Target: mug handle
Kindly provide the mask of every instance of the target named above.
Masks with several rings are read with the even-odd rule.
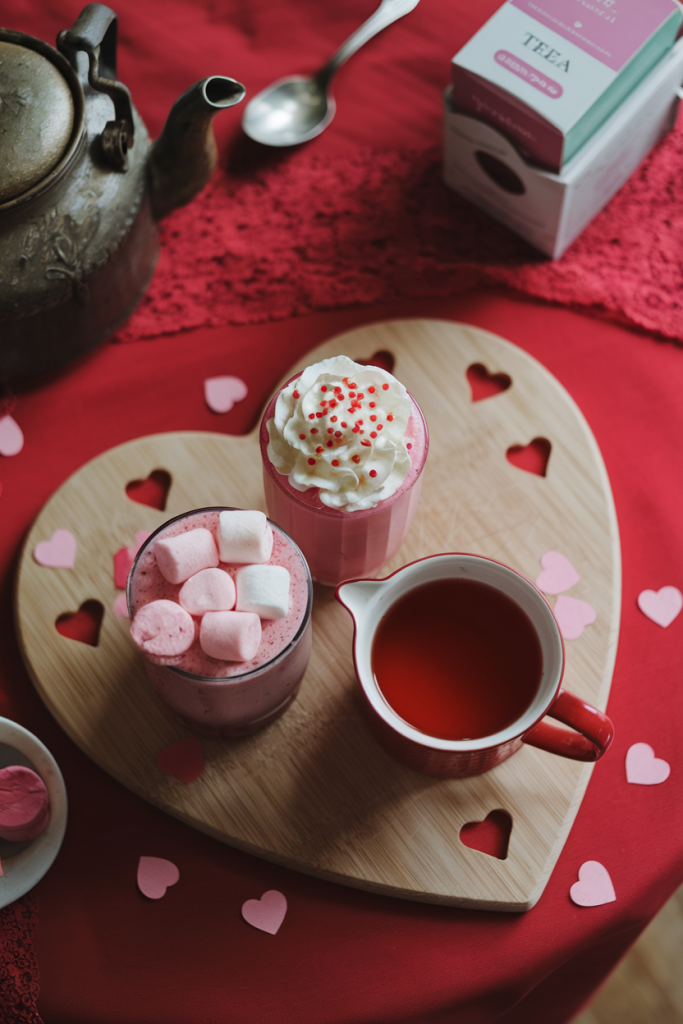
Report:
[[[523,742],[548,752],[579,761],[592,762],[601,758],[612,742],[614,731],[613,724],[607,715],[568,691],[561,688],[547,715],[570,727],[573,731],[559,728],[544,720],[535,725],[522,737]]]

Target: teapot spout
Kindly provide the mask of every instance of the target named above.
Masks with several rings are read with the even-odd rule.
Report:
[[[171,110],[161,135],[152,146],[148,163],[153,217],[158,221],[176,208],[189,202],[209,181],[217,160],[217,150],[212,128],[212,120],[221,110],[239,103],[246,94],[245,86],[230,78],[221,76],[212,76],[198,82],[177,99]]]

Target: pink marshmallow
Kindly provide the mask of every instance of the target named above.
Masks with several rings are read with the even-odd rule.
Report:
[[[154,552],[159,571],[170,584],[179,584],[201,570],[219,565],[218,549],[212,532],[205,528],[197,528],[172,537],[157,539],[154,544]]]
[[[190,614],[200,616],[207,612],[214,611],[228,611],[234,609],[236,598],[236,589],[232,577],[225,571],[219,568],[207,568],[190,577],[183,585],[178,596],[179,602]]]
[[[172,657],[183,653],[188,650],[195,638],[195,623],[189,612],[172,600],[160,599],[147,604],[138,609],[131,624],[130,633],[136,644],[146,653],[160,657]]]
[[[264,563],[268,561],[271,555],[273,546],[273,533],[264,513],[256,510],[243,510],[233,509],[220,512],[217,536],[221,562],[243,564]]]
[[[42,780],[33,770],[23,766],[15,765],[0,770],[0,838],[15,841],[22,841],[34,839],[43,832],[48,823],[50,814],[48,792]]]
[[[261,625],[259,616],[253,613],[229,611],[206,612],[201,621],[200,644],[204,653],[219,660],[230,661],[248,661],[256,655],[261,639]]]

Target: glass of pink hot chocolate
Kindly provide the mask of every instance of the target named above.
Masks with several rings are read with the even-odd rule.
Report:
[[[272,398],[263,417],[260,432],[267,514],[295,539],[306,557],[313,579],[332,587],[349,578],[366,576],[379,570],[397,551],[408,533],[419,499],[423,471],[428,451],[428,429],[420,408],[399,381],[382,368],[359,364],[342,354],[314,364],[295,377]]]
[[[140,549],[127,579],[127,598],[133,638],[143,652],[147,674],[155,691],[189,727],[211,735],[236,736],[253,733],[279,717],[295,697],[309,660],[311,645],[312,584],[309,569],[299,548],[286,533],[259,512],[220,507],[193,510],[170,520],[154,532]]]

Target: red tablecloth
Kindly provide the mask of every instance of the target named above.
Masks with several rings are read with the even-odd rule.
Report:
[[[19,392],[14,413],[27,438],[22,453],[0,460],[0,573],[5,640],[0,651],[0,713],[32,729],[50,748],[64,772],[71,807],[66,839],[54,866],[36,888],[39,905],[34,942],[40,976],[39,1012],[46,1024],[251,1024],[381,1024],[490,1024],[562,1024],[576,1012],[683,878],[683,759],[678,738],[683,701],[678,675],[683,649],[683,615],[665,630],[645,618],[635,604],[642,589],[683,584],[683,540],[680,529],[683,354],[678,347],[609,323],[496,291],[476,291],[449,298],[411,299],[248,326],[208,328],[130,344],[109,343],[63,373]],[[247,856],[191,830],[136,798],[89,761],[50,718],[27,679],[11,629],[12,586],[17,552],[31,521],[54,490],[85,461],[114,445],[145,434],[182,428],[240,433],[252,427],[273,385],[297,358],[326,338],[357,324],[399,316],[432,316],[467,321],[497,332],[541,360],[578,401],[602,449],[614,491],[621,532],[624,570],[621,638],[609,709],[618,733],[612,749],[596,769],[571,834],[540,902],[526,915],[488,914],[403,902],[335,886]],[[158,132],[174,96],[205,73],[224,72],[245,81],[251,93],[279,74],[315,68],[373,7],[353,0],[328,9],[309,0],[131,4],[120,4],[120,71],[153,133]],[[440,88],[447,78],[449,57],[497,4],[424,0],[415,13],[369,45],[338,77],[338,119],[316,144],[326,158],[345,157],[352,147],[433,147],[440,138]],[[567,896],[581,863],[592,858],[606,865],[618,898],[603,907],[579,908]],[[254,931],[239,917],[242,902],[274,887],[286,894],[290,911],[276,937]],[[671,764],[671,778],[661,786],[632,786],[625,781],[624,756],[630,744],[647,741]],[[157,902],[146,901],[135,889],[136,864],[141,854],[166,857],[178,865],[182,881]],[[74,19],[78,7],[42,9],[37,0],[17,0],[9,24],[49,39]],[[205,377],[229,373],[247,381],[249,396],[222,418],[210,413],[202,398]],[[6,1010],[6,1020],[30,1020],[32,959],[24,954],[18,983],[16,966],[0,970],[1,991],[26,990],[26,1012]],[[239,145],[239,107],[216,122],[223,153]],[[436,86],[424,95],[412,92],[416,74]],[[24,953],[30,955],[30,935],[22,935]],[[0,938],[10,948],[9,922]]]

